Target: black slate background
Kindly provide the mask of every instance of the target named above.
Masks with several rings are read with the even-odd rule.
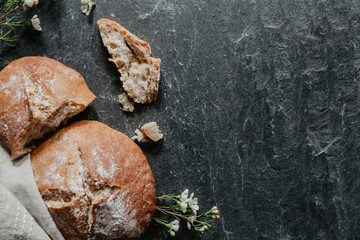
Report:
[[[202,235],[187,230],[185,224],[175,238],[170,237],[165,229],[153,222],[143,239],[359,239],[360,231],[360,150],[359,81],[360,59],[360,1],[310,0],[229,0],[225,1],[201,0],[148,0],[98,1],[95,9],[88,18],[80,12],[80,1],[60,0],[40,0],[40,5],[26,13],[29,17],[38,13],[44,32],[38,33],[27,29],[19,33],[20,39],[16,48],[1,48],[1,68],[19,57],[31,55],[47,56],[58,60],[80,72],[98,98],[88,109],[73,120],[88,119],[98,120],[130,136],[145,122],[157,121],[166,138],[163,143],[142,147],[154,173],[157,194],[176,193],[188,188],[199,198],[201,211],[216,205],[220,208],[222,218],[214,228]],[[107,18],[117,21],[137,36],[149,42],[154,56],[162,59],[160,90],[157,103],[138,106],[134,113],[127,114],[119,110],[117,95],[123,91],[114,64],[106,60],[109,56],[101,41],[96,25],[98,18]]]

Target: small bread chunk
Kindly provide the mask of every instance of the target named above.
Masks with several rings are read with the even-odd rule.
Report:
[[[55,129],[63,122],[82,111],[96,99],[95,95],[90,91],[84,79],[81,74],[57,61],[46,57],[26,57],[15,60],[5,67],[0,73],[0,141],[11,150],[11,156],[13,160],[31,151],[34,146],[33,140],[40,139],[47,133]]]
[[[140,143],[144,143],[150,141],[157,142],[161,139],[163,138],[163,134],[161,134],[161,133],[156,122],[150,122],[145,124],[141,127],[141,131],[140,131],[137,129],[136,128],[135,133],[136,135],[131,138],[131,139],[135,141],[136,140]]]
[[[138,38],[116,22],[106,19],[100,19],[97,23],[103,43],[112,57],[112,58],[108,60],[114,62],[121,75],[120,80],[122,81],[124,90],[126,91],[129,97],[133,99],[135,103],[143,103],[156,101],[158,90],[160,74],[160,68],[161,60],[159,59],[150,57],[151,51],[148,43]]]
[[[143,134],[140,130],[136,129],[135,131],[135,135],[131,138],[134,142],[135,140],[138,141],[140,143],[145,143],[150,141],[150,139]]]
[[[163,134],[161,134],[161,133],[156,122],[150,122],[145,124],[141,127],[141,131],[150,139],[155,142],[158,142],[162,137],[163,139]]]
[[[123,93],[119,95],[118,98],[119,103],[122,105],[121,110],[128,112],[133,112],[135,108],[134,107],[134,102],[130,99],[126,93]]]
[[[132,240],[139,239],[147,229],[154,215],[156,207],[154,177],[145,156],[139,147],[125,135],[97,121],[79,121],[58,131],[34,150],[31,155],[32,168],[38,189],[54,221],[65,239],[73,240],[82,239],[113,239]]]

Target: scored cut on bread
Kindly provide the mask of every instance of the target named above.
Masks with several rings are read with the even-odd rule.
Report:
[[[46,57],[26,57],[15,60],[5,67],[0,73],[0,141],[11,150],[11,156],[13,160],[31,151],[34,146],[33,140],[40,139],[45,134],[55,129],[63,122],[82,111],[96,99],[95,95],[90,91],[84,79],[81,74],[57,61]]]
[[[141,237],[150,223],[155,212],[155,191],[153,174],[143,153],[139,147],[125,135],[97,121],[79,121],[58,131],[34,150],[31,154],[32,167],[36,183],[48,209],[58,228],[66,239],[122,239],[127,240]]]
[[[116,22],[106,19],[99,19],[97,23],[103,43],[111,56],[111,60],[116,66],[121,75],[120,80],[122,81],[124,90],[125,90],[130,98],[137,103],[148,103],[156,101],[159,85],[161,59],[150,57],[151,51],[148,43],[140,39]]]

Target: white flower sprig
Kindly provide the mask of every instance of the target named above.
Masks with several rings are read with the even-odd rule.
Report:
[[[189,191],[190,190],[186,189],[179,195],[170,194],[157,197],[157,199],[166,201],[166,202],[170,203],[170,206],[158,206],[155,208],[164,214],[173,216],[176,219],[170,222],[164,219],[154,217],[155,221],[167,227],[169,232],[171,236],[175,236],[175,234],[179,229],[180,218],[186,221],[188,230],[193,228],[197,231],[203,233],[207,230],[214,225],[215,221],[220,219],[220,215],[219,209],[215,206],[206,212],[201,214],[198,214],[199,207],[198,202],[198,198],[194,198],[194,192],[189,196]],[[207,220],[199,220],[205,218]]]
[[[81,0],[81,5],[82,3],[81,10],[82,12],[88,16],[93,8],[96,4],[97,3],[95,3],[90,0]]]

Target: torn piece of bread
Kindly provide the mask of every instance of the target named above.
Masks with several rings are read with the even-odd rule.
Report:
[[[112,57],[110,61],[114,62],[121,75],[120,80],[122,81],[124,90],[126,91],[129,97],[133,99],[135,103],[143,103],[156,101],[158,91],[160,74],[160,68],[161,60],[159,59],[150,57],[151,50],[148,43],[138,38],[116,22],[106,19],[99,19],[97,23],[103,43]]]
[[[133,112],[135,108],[134,107],[134,103],[128,96],[125,92],[123,93],[118,96],[118,100],[121,105],[122,105],[121,110],[128,112]]]
[[[136,140],[140,143],[144,143],[149,141],[150,140],[154,142],[158,142],[159,140],[163,138],[163,134],[160,131],[156,122],[151,122],[144,124],[141,128],[141,133],[138,129],[134,131],[136,135],[131,138],[132,140]]]
[[[155,142],[159,141],[162,137],[163,139],[163,134],[161,134],[161,133],[156,122],[150,122],[145,124],[141,127],[141,131],[150,139]]]
[[[90,91],[84,79],[81,74],[57,61],[46,57],[26,57],[15,60],[5,67],[0,73],[0,141],[11,150],[11,156],[13,160],[31,151],[34,146],[33,140],[40,139],[45,134],[57,128],[64,121],[82,111],[96,99],[95,95]]]
[[[150,139],[143,134],[140,130],[136,129],[135,131],[135,135],[131,138],[134,142],[135,140],[138,141],[140,143],[145,143],[150,141]]]
[[[156,209],[154,180],[152,172],[145,156],[139,147],[125,135],[97,121],[79,121],[58,131],[34,150],[31,155],[32,168],[38,189],[55,223],[66,240],[89,239],[113,239],[132,240],[140,238],[146,230],[152,219]]]

